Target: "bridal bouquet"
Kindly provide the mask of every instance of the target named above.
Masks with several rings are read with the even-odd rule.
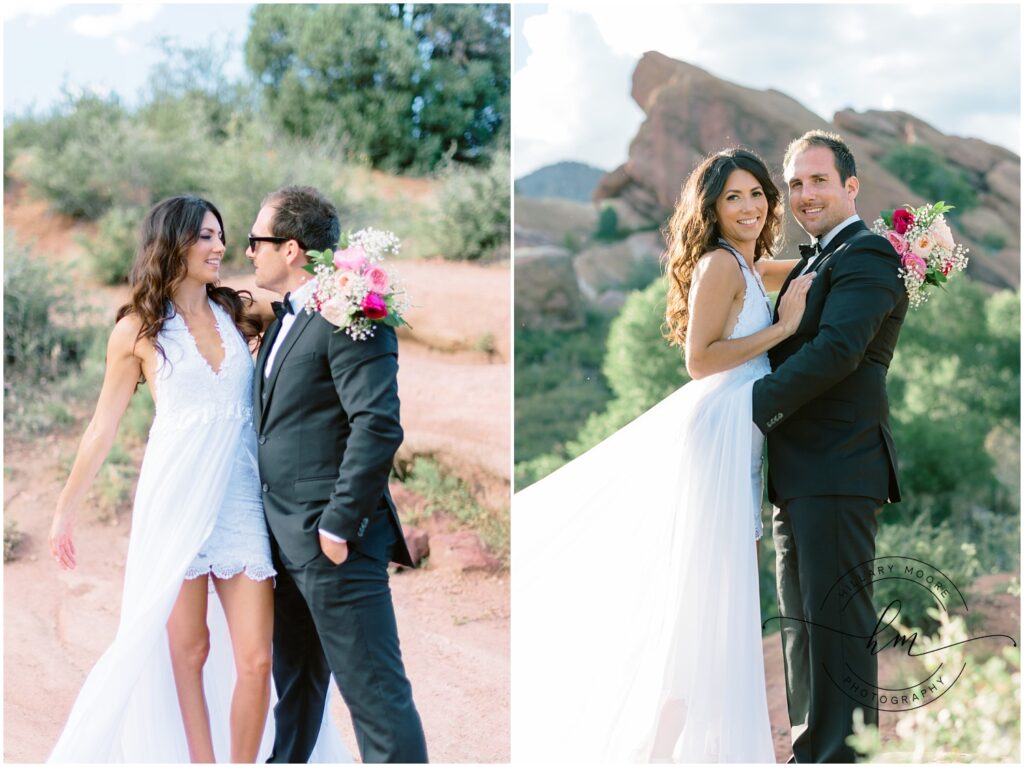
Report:
[[[901,258],[901,268],[899,272],[906,286],[911,308],[917,308],[927,300],[926,286],[943,286],[953,271],[963,271],[968,264],[967,249],[953,241],[952,233],[943,215],[954,207],[941,201],[914,208],[908,205],[892,211],[884,211],[874,223],[872,231],[888,239]]]
[[[403,317],[409,306],[405,293],[401,288],[396,274],[382,265],[385,254],[398,254],[401,242],[393,233],[366,228],[353,233],[343,231],[336,250],[308,251],[307,255],[312,261],[303,268],[317,277],[317,287],[304,306],[308,313],[318,312],[329,322],[345,332],[355,341],[370,338],[377,323],[397,327],[407,324]]]

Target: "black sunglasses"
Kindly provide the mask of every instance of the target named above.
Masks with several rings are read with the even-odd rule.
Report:
[[[300,241],[295,238],[286,237],[264,236],[256,236],[249,234],[248,239],[249,249],[255,253],[257,243],[262,242],[267,242],[279,244],[294,239],[301,249],[306,250],[305,246]]]

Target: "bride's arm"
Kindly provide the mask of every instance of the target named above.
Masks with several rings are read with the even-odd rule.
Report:
[[[695,269],[691,288],[686,347],[686,367],[692,379],[698,379],[736,367],[771,348],[795,332],[803,313],[806,296],[813,273],[794,280],[781,302],[779,321],[751,335],[729,340],[725,338],[732,329],[726,327],[734,299],[744,293],[745,283],[735,258],[723,249],[702,257]]]
[[[112,446],[119,424],[141,375],[141,363],[134,350],[140,323],[131,315],[118,321],[108,341],[106,370],[102,387],[94,414],[81,440],[70,475],[58,499],[49,537],[50,550],[59,564],[68,569],[74,568],[76,562],[72,534],[76,513]]]
[[[799,259],[787,259],[783,260],[762,258],[754,264],[768,292],[775,292],[780,290],[786,278],[795,266],[799,263]]]

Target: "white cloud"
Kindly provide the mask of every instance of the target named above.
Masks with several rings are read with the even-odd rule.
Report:
[[[700,67],[721,78],[752,88],[781,90],[827,120],[840,108],[901,110],[916,115],[945,133],[973,136],[1017,150],[1020,143],[1020,8],[1015,5],[989,5],[983,14],[965,4],[913,3],[909,5],[732,4],[618,5],[588,4],[578,0],[550,6],[547,14],[530,16],[523,25],[531,50],[525,67],[513,81],[517,175],[547,161],[578,158],[610,169],[624,159],[642,115],[629,97],[630,77],[642,53],[653,50]]]
[[[128,31],[138,25],[149,21],[161,12],[163,6],[152,4],[141,5],[131,4],[121,4],[116,12],[104,14],[84,14],[77,17],[72,23],[72,27],[75,32],[83,36],[101,38],[111,37]]]
[[[575,159],[609,168],[625,160],[628,143],[642,119],[642,113],[629,97],[631,75],[634,63],[630,58],[610,52],[590,17],[576,14],[560,7],[544,15],[527,18],[522,29],[531,50],[525,65],[513,75],[513,116],[515,143],[515,176],[520,176],[548,163],[564,159]]]

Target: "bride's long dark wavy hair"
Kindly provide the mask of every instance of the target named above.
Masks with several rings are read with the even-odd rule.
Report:
[[[127,303],[119,308],[116,317],[117,321],[130,314],[136,315],[141,323],[137,340],[150,339],[160,355],[166,357],[157,335],[169,317],[168,307],[173,305],[173,295],[188,274],[186,256],[190,247],[198,240],[207,211],[215,216],[221,229],[221,240],[225,244],[223,219],[217,208],[209,201],[194,195],[179,195],[159,201],[148,213],[142,223],[139,248],[129,277],[130,295]],[[227,312],[248,343],[252,342],[262,329],[260,321],[246,310],[254,303],[249,291],[236,291],[228,287],[206,284],[207,295]]]
[[[707,157],[691,173],[684,184],[678,203],[664,233],[668,248],[662,258],[669,285],[667,294],[665,336],[671,344],[681,347],[685,345],[689,316],[689,295],[695,266],[702,256],[716,248],[720,233],[715,212],[715,204],[722,193],[728,178],[734,170],[745,170],[753,175],[765,193],[768,206],[765,223],[755,245],[755,260],[771,256],[781,240],[783,213],[780,191],[773,181],[766,165],[754,152],[740,148],[730,148]]]

